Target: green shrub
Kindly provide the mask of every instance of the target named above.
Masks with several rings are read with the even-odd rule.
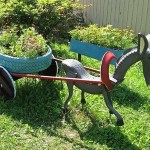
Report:
[[[64,37],[68,36],[68,31],[74,28],[78,23],[74,14],[73,13],[74,9],[76,9],[80,8],[80,4],[76,2],[79,0],[5,0],[1,2],[0,7],[0,25],[3,26],[14,25],[14,24],[19,26],[28,27],[34,26],[38,32],[44,35],[44,37],[48,38],[55,37]]]

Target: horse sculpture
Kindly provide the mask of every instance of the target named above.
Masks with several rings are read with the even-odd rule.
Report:
[[[117,61],[114,73],[109,75],[108,68],[110,66],[106,65],[109,64],[112,59],[115,58],[114,54],[110,53],[112,52],[107,52],[103,57],[101,67],[101,75],[100,77],[96,77],[91,75],[87,72],[79,61],[72,59],[67,59],[62,62],[62,65],[67,77],[95,80],[99,80],[105,83],[100,85],[84,83],[74,82],[67,82],[69,93],[68,97],[64,104],[64,110],[67,111],[67,107],[70,100],[73,94],[73,87],[74,85],[82,91],[81,94],[81,103],[85,103],[84,93],[86,92],[92,94],[103,94],[106,105],[108,107],[110,114],[114,114],[117,118],[117,125],[121,126],[122,125],[124,124],[123,119],[119,113],[117,112],[113,106],[109,93],[109,91],[119,84],[123,81],[126,73],[130,67],[131,66],[135,63],[139,61],[141,61],[143,65],[143,72],[145,79],[147,85],[150,85],[150,41],[150,35],[145,36],[141,34],[138,34],[138,46],[134,48],[132,48],[127,52],[120,57]]]

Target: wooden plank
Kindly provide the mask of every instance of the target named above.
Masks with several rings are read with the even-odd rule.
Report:
[[[100,0],[100,13],[99,11],[100,15],[100,24],[102,27],[103,24],[103,22],[104,18],[103,20],[104,16],[104,10],[103,12],[104,8],[104,4],[105,0]]]
[[[113,0],[112,4],[111,5],[111,21],[110,21],[113,26],[114,26],[115,22],[116,12],[116,6],[117,0]]]
[[[107,15],[108,5],[108,0],[106,0],[104,1],[103,10],[103,25],[107,25],[107,17],[108,13]]]
[[[146,33],[146,25],[147,19],[148,15],[147,17],[148,12],[149,11],[150,11],[149,9],[148,11],[148,5],[149,4],[148,0],[144,0],[142,12],[141,16],[142,14],[141,23],[140,32],[142,33]],[[150,24],[150,21],[149,22]]]
[[[107,24],[111,24],[111,20],[112,8],[111,6],[113,2],[112,0],[108,0],[107,13]]]
[[[121,23],[120,27],[121,25],[121,28],[126,28],[127,26],[128,16],[129,2],[131,0],[126,0],[126,2],[125,0],[123,4],[122,2],[122,8],[123,6],[122,10],[123,9],[122,15],[122,19]]]
[[[147,16],[145,24],[146,24],[146,29],[144,34],[147,34],[145,35],[150,34],[150,9],[149,11],[150,7],[150,1],[148,0],[148,8],[149,8],[147,12]]]
[[[138,6],[138,10],[137,15],[138,16],[136,22],[136,27],[135,31],[138,33],[139,32],[141,32],[142,16],[143,10],[143,0],[139,0]]]
[[[101,0],[97,0],[97,5],[96,3],[97,7],[96,17],[97,19],[97,24],[100,25],[100,21],[101,15],[100,13],[101,9],[100,11],[101,4]]]
[[[93,3],[93,22],[96,24],[98,24],[98,15],[97,8],[98,0],[94,0]]]
[[[115,10],[116,8],[115,14],[114,27],[118,27],[119,20],[120,12],[119,8],[120,6],[120,0],[117,0],[116,2],[116,6]]]
[[[127,27],[132,28],[132,24],[133,14],[133,10],[134,0],[128,0],[128,9],[126,13],[127,15],[127,21],[126,26],[129,26]]]
[[[88,5],[88,7],[83,11],[85,20],[88,23],[95,23],[100,25],[104,25],[111,24],[115,27],[120,27],[125,28],[128,26],[133,29],[137,33],[141,31],[143,33],[149,33],[150,31],[150,6],[150,0],[80,0],[80,4],[81,3]],[[94,6],[90,6],[90,3],[94,4],[92,5]]]
[[[137,33],[136,29],[137,23],[136,25],[138,16],[137,15],[138,11],[138,7],[137,7],[140,0],[134,0],[133,3],[133,10],[132,15],[133,15],[132,19],[132,23],[131,27],[133,28],[136,33]]]
[[[125,4],[128,4],[128,1],[120,0],[120,5],[119,10],[120,12],[118,13],[120,13],[118,21],[118,27],[122,28],[123,26],[123,20],[124,20],[128,21],[124,18],[124,13],[126,13],[126,10],[124,8]]]
[[[92,7],[90,8],[92,9],[91,12],[92,12],[91,15],[91,19],[92,23],[95,23],[96,19],[95,21],[95,8],[96,10],[95,6],[96,0],[91,0]]]

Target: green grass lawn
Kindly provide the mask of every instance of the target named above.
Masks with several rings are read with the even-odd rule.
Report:
[[[104,102],[102,95],[94,95],[86,94],[86,99],[87,103],[82,107],[80,100],[80,92],[76,87],[73,97],[69,106],[69,113],[64,116],[61,109],[68,94],[68,91],[65,82],[63,82],[63,89],[61,81],[44,81],[33,79],[27,79],[23,78],[16,81],[15,82],[17,90],[17,95],[15,99],[10,101],[4,101],[1,97],[0,102],[0,150],[14,149],[21,150],[31,149],[40,150],[45,149],[68,150],[72,149],[77,150],[77,149],[102,150],[106,150],[110,149],[117,150],[150,150],[150,89],[147,88],[143,76],[141,63],[136,63],[127,73],[124,81],[110,93],[115,107],[123,117],[125,123],[124,126],[119,127],[115,125],[116,121],[116,117],[112,116],[110,119],[108,110]],[[75,53],[69,52],[69,46],[53,44],[53,54],[58,57],[67,58],[77,58]],[[99,61],[84,57],[82,63],[87,66],[99,69]]]

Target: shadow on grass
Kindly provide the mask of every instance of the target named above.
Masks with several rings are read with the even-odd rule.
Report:
[[[131,89],[130,89],[125,85],[121,86],[119,86],[112,91],[111,92],[111,97],[112,101],[115,101],[119,104],[117,105],[121,105],[133,108],[133,109],[138,110],[140,107],[146,103],[147,103],[147,99],[148,101],[147,97],[140,95],[140,94],[135,92]]]
[[[16,81],[16,85],[17,93],[15,99],[10,101],[0,101],[0,114],[5,114],[10,116],[14,119],[19,120],[21,120],[23,124],[28,124],[35,128],[38,127],[45,125],[46,126],[51,126],[51,125],[60,123],[61,117],[61,113],[62,101],[60,95],[60,85],[59,85],[52,81],[38,81],[34,79],[20,79],[20,81]]]
[[[16,81],[17,93],[16,97],[15,99],[10,101],[0,100],[0,114],[4,114],[8,116],[11,116],[11,118],[17,121],[21,122],[21,124],[27,124],[32,127],[36,132],[36,129],[40,128],[47,133],[48,136],[53,136],[65,141],[71,143],[75,146],[80,147],[87,149],[88,149],[88,145],[87,147],[82,141],[77,141],[62,134],[58,132],[57,133],[57,128],[62,127],[63,127],[62,122],[63,118],[62,109],[63,104],[62,100],[60,96],[61,84],[59,83],[54,82],[50,81],[37,81],[33,79],[25,79],[25,83],[21,81],[23,79],[20,79],[20,81]]]
[[[99,123],[95,122],[97,121],[89,115],[85,117],[88,117],[91,121],[92,125],[89,125],[87,130],[85,131],[84,132],[78,124],[73,118],[69,116],[67,119],[68,123],[69,123],[73,126],[71,127],[76,130],[80,136],[81,140],[83,140],[94,144],[97,149],[98,147],[98,145],[107,145],[108,148],[116,150],[126,150],[124,149],[133,150],[140,150],[140,148],[134,144],[132,144],[132,141],[125,135],[124,134],[120,129],[121,128],[117,126],[113,126],[101,125],[100,127]],[[92,145],[90,146],[86,146],[88,147],[87,149],[93,150]],[[88,114],[87,109],[85,113],[86,114]],[[79,120],[77,121],[78,122]],[[102,150],[102,147],[101,148]]]
[[[55,128],[62,126],[62,111],[61,109],[63,105],[62,99],[60,96],[61,85],[56,82],[46,81],[39,81],[31,79],[27,79],[23,82],[21,78],[20,81],[16,81],[17,87],[17,94],[16,98],[12,101],[0,101],[0,114],[5,114],[12,117],[14,120],[18,120],[22,122],[22,124],[28,124],[36,129],[40,127],[50,136],[55,136],[82,148],[88,149],[92,149],[90,146],[83,143],[84,140],[93,141],[93,143],[97,143],[102,145],[106,145],[110,148],[115,149],[127,149],[138,150],[137,146],[131,144],[131,141],[121,131],[119,127],[110,127],[112,126],[103,127],[97,125],[95,119],[90,119],[93,125],[89,127],[87,131],[84,132],[80,130],[71,117],[70,120],[73,129],[74,129],[78,132],[82,142],[74,140],[55,131]],[[122,87],[118,87],[117,91],[113,91],[112,99],[120,99],[117,101],[119,105],[125,105],[130,106],[136,109],[138,109],[140,103],[144,103],[144,98],[126,88]],[[134,96],[137,100],[137,102],[133,101],[133,103],[129,104],[129,101],[121,100],[120,95],[116,95],[123,91],[127,93],[131,92],[129,98],[131,101]],[[52,131],[50,128],[52,125],[54,128]]]

